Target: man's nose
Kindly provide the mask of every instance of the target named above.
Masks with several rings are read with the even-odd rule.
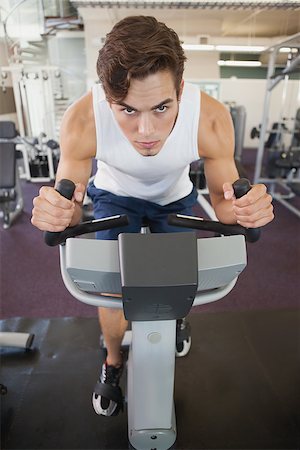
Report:
[[[146,114],[142,113],[139,118],[138,126],[138,130],[139,134],[146,137],[146,136],[150,136],[153,133],[154,129],[153,123],[149,114]]]

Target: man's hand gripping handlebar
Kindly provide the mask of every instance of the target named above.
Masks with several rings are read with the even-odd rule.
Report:
[[[185,216],[178,214],[170,214],[168,217],[168,223],[171,225],[182,227],[214,232],[225,236],[234,235],[244,235],[247,242],[256,242],[260,237],[260,228],[246,228],[237,224],[224,224],[218,221],[206,220],[197,217]],[[251,188],[249,180],[242,178],[234,182],[233,186],[235,197],[240,198],[248,192]]]
[[[48,232],[48,231],[44,233],[44,240],[47,245],[54,246],[65,243],[66,239],[84,234],[128,225],[129,223],[128,217],[125,215],[117,215],[106,218],[83,222],[73,227],[67,227],[64,231],[58,232]],[[58,183],[56,190],[64,197],[71,200],[75,189],[75,184],[71,180],[63,179]]]
[[[170,214],[168,217],[168,224],[176,226],[209,231],[224,235],[244,235],[247,242],[256,242],[260,236],[260,228],[250,229],[238,225],[230,225],[215,221],[201,219],[197,217],[185,216],[178,214]],[[81,223],[73,227],[69,227],[61,232],[45,232],[44,237],[45,243],[50,246],[55,246],[64,243],[67,238],[73,237],[87,233],[99,231],[128,225],[129,221],[127,215],[118,215],[114,216]],[[71,180],[62,179],[58,184],[56,190],[64,197],[71,199],[76,186]],[[249,181],[243,178],[236,181],[233,186],[236,198],[239,198],[246,194],[251,188]]]

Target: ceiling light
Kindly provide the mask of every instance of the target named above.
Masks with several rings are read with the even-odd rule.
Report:
[[[283,47],[279,49],[279,52],[282,53],[297,53],[298,51],[298,49],[296,48]]]
[[[198,44],[183,44],[183,49],[189,51],[209,51],[230,52],[253,53],[258,53],[263,52],[266,48],[265,46],[235,45],[218,45]]]
[[[215,46],[214,45],[202,44],[183,44],[182,46],[184,50],[191,51],[211,51],[215,50]]]
[[[219,66],[223,66],[240,67],[259,67],[263,64],[259,61],[249,61],[225,60],[219,60],[218,63]]]
[[[254,52],[255,53],[259,53],[265,50],[267,48],[264,46],[253,46],[235,45],[216,45],[216,50],[223,52],[241,52],[245,53],[249,52],[250,53]]]

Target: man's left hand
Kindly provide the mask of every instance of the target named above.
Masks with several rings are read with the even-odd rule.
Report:
[[[238,199],[235,198],[233,189],[231,183],[224,183],[223,187],[224,197],[227,200],[232,202],[232,208],[238,224],[248,228],[255,228],[263,226],[272,221],[274,217],[272,201],[272,197],[269,193],[268,195],[266,186],[262,184],[253,185],[247,194]]]

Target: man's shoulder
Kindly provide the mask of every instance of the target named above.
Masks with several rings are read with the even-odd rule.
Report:
[[[214,98],[204,93],[203,93],[201,101],[201,108],[200,121],[198,133],[198,139],[199,157],[214,159],[220,158],[220,155],[231,154],[231,151],[234,147],[234,137],[232,121],[230,113],[226,106]]]
[[[72,128],[77,128],[78,126],[83,127],[89,125],[90,121],[94,121],[94,120],[92,94],[93,93],[88,92],[73,103],[69,106],[64,115],[64,121]]]
[[[61,139],[64,144],[68,146],[80,146],[83,153],[85,153],[85,150],[90,150],[95,148],[96,136],[94,117],[93,108],[92,93],[90,91],[69,106],[64,115],[61,126]]]
[[[225,115],[228,111],[225,105],[218,100],[213,97],[202,91],[201,96],[201,115],[206,118],[210,121],[214,121],[219,118],[220,114],[225,113]]]

